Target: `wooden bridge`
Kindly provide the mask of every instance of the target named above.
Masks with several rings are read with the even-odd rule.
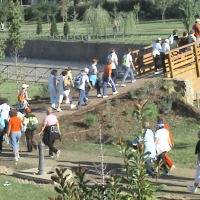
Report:
[[[166,74],[167,78],[187,79],[191,81],[192,83],[194,94],[199,92],[200,90],[200,47],[197,47],[195,42],[184,46],[174,49],[169,52],[166,53],[166,61],[165,59],[167,73]],[[154,60],[151,54],[152,50],[152,46],[148,46],[138,50],[132,52],[134,60],[135,65],[139,75],[150,72],[152,71],[153,73],[155,67],[154,64]],[[188,49],[188,47],[193,47],[193,49],[191,50],[187,50],[187,51],[183,53],[179,53],[180,51],[184,49]]]

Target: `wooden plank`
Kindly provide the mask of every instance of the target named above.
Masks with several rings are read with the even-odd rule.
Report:
[[[195,67],[195,64],[182,68],[178,68],[180,69],[174,71],[174,76],[176,76],[182,73],[186,72],[190,70],[195,69],[196,65]]]
[[[151,53],[147,53],[143,55],[143,59],[150,58],[150,56],[153,60],[153,55],[152,57]]]
[[[190,58],[192,59],[185,60],[181,62],[177,63],[174,63],[173,68],[174,69],[181,67],[185,67],[184,66],[189,64],[189,65],[194,63],[195,61],[195,59],[194,58]]]

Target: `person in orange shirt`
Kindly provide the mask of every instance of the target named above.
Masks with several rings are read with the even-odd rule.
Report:
[[[107,84],[110,84],[112,88],[113,94],[117,94],[119,92],[116,89],[115,83],[114,82],[111,77],[112,71],[112,67],[111,65],[112,61],[110,60],[106,62],[108,63],[107,64],[104,69],[103,78],[103,98],[107,98],[108,97],[106,91],[107,93]]]
[[[14,155],[13,159],[11,160],[15,161],[18,161],[19,157],[19,141],[21,137],[21,130],[23,126],[22,121],[18,116],[17,118],[17,110],[13,109],[10,112],[10,119],[8,123],[7,137],[9,137],[10,135],[11,144]]]
[[[200,20],[198,17],[196,20],[196,23],[194,24],[192,29],[194,30],[194,34],[196,38],[197,47],[199,47],[200,43]]]
[[[164,124],[164,128],[168,130],[169,134],[169,136],[171,143],[173,149],[174,146],[174,142],[173,138],[172,133],[169,126],[165,123],[164,122],[162,117],[161,116],[157,116],[157,122],[158,122],[162,121]],[[174,164],[167,153],[165,153],[165,158],[167,166],[171,169],[170,170],[171,172],[174,168],[175,170],[175,165]]]

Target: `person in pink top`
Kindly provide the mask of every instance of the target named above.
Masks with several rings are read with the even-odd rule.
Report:
[[[54,146],[55,139],[56,140],[60,139],[60,137],[61,135],[59,123],[57,117],[53,114],[52,113],[52,108],[50,107],[46,109],[46,114],[47,114],[45,118],[44,119],[42,128],[38,135],[41,135],[43,131],[44,135],[43,133],[43,139],[42,139],[45,145],[47,145],[49,148],[49,155],[52,159],[53,157],[53,153],[55,153],[57,157],[58,158],[61,152],[61,151],[56,149]]]

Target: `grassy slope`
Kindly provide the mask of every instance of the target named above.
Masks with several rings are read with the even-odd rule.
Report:
[[[28,183],[24,183],[23,179],[20,184],[20,179],[16,179],[10,176],[0,175],[0,200],[9,200],[7,199],[14,200],[46,200],[48,196],[49,197],[53,197],[57,195],[52,188],[49,187],[49,186],[45,188],[45,186],[43,187],[36,185],[38,184]],[[11,184],[11,186],[5,187],[2,185],[6,182],[4,181],[9,181]]]

